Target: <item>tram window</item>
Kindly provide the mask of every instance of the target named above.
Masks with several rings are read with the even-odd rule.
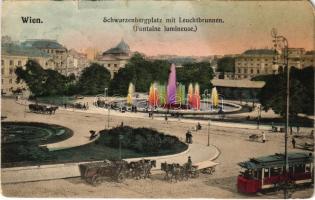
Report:
[[[305,165],[301,164],[300,165],[296,165],[295,168],[295,173],[300,173],[305,171]]]
[[[291,166],[289,166],[289,173],[293,173],[293,167]],[[284,166],[284,168],[285,168],[285,167]]]
[[[281,174],[281,168],[271,168],[270,172],[271,176],[277,176]]]
[[[305,172],[310,172],[311,170],[311,164],[309,163],[305,165]]]
[[[255,170],[254,173],[254,177],[258,179],[261,179],[261,173],[262,175],[261,170],[257,170],[259,171]]]
[[[269,168],[265,168],[264,171],[264,177],[269,177]]]

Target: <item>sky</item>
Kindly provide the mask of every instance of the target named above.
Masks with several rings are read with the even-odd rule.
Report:
[[[54,39],[58,41],[69,49],[73,48],[79,50],[87,48],[96,48],[103,51],[116,45],[123,38],[129,45],[132,51],[138,51],[150,55],[166,54],[171,55],[196,56],[235,54],[241,53],[247,49],[272,47],[272,38],[270,32],[273,27],[277,28],[279,34],[284,36],[288,39],[290,47],[304,48],[308,50],[314,49],[314,12],[310,3],[306,1],[114,1],[89,2],[83,1],[2,1],[1,31],[3,36],[8,34],[13,40],[40,39]],[[102,22],[104,17],[123,18],[129,18],[138,17],[143,18],[158,17],[164,19],[171,17],[189,18],[193,17],[212,18],[221,18],[225,22],[220,24],[197,24],[198,32],[134,32],[132,28],[134,24],[130,23],[126,24],[106,23]],[[22,24],[21,16],[29,16],[42,19],[43,23],[39,24]],[[170,26],[190,26],[196,24],[180,24],[166,24]],[[164,27],[165,23],[153,25]],[[150,25],[139,24],[143,26],[152,26]]]

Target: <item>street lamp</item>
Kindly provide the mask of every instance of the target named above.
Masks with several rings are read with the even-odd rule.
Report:
[[[123,135],[120,135],[119,133],[119,160],[123,159],[122,158],[121,145],[121,140],[123,139]]]
[[[104,97],[107,98],[108,88],[105,88],[104,91]]]
[[[261,116],[261,107],[259,104],[257,108],[258,109],[257,112],[257,129],[259,129]]]
[[[221,106],[222,112],[224,107],[223,108],[224,103],[223,105],[224,97],[224,96],[220,94],[217,95],[220,97],[221,97]]]
[[[279,53],[283,55],[283,63],[286,68],[287,72],[286,77],[286,114],[285,133],[285,168],[284,172],[286,176],[287,175],[289,168],[288,162],[287,145],[288,136],[289,118],[289,100],[290,92],[289,88],[290,86],[289,82],[290,76],[290,72],[288,62],[288,56],[289,58],[288,51],[289,47],[288,40],[283,36],[277,34],[277,31],[274,27],[271,32],[271,36],[273,37],[274,48],[277,54],[278,53]],[[285,199],[288,198],[287,181],[285,178],[284,197]],[[277,60],[274,64],[278,62]]]
[[[205,110],[207,110],[208,106],[207,107],[208,100],[207,102],[208,98],[207,100],[208,94],[208,89],[206,89],[204,90],[205,104]]]
[[[207,146],[210,146],[210,124],[211,120],[209,118],[208,125],[208,142]]]

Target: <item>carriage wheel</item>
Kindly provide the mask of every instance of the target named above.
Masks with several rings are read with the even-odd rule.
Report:
[[[91,183],[95,186],[96,186],[100,184],[101,184],[102,180],[101,182],[101,177],[97,175],[94,175],[91,180]]]
[[[125,177],[124,177],[123,173],[119,173],[117,177],[117,181],[118,183],[122,183],[123,182]]]
[[[213,167],[210,168],[210,172],[211,176],[215,171],[215,168]]]

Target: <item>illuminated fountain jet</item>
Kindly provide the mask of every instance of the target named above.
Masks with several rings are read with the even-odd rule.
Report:
[[[169,75],[168,83],[167,88],[167,102],[169,106],[175,105],[176,103],[176,71],[175,64],[172,64],[171,67],[171,71]]]
[[[212,90],[211,97],[212,103],[212,107],[217,107],[219,102],[219,98],[218,93],[216,88],[215,86]]]
[[[149,105],[155,107],[159,105],[159,96],[158,92],[157,85],[158,84],[155,83],[151,84],[149,92],[149,100],[148,98]]]
[[[135,91],[135,87],[131,82],[129,85],[127,99],[127,103],[128,105],[132,105],[133,103],[133,96]]]

